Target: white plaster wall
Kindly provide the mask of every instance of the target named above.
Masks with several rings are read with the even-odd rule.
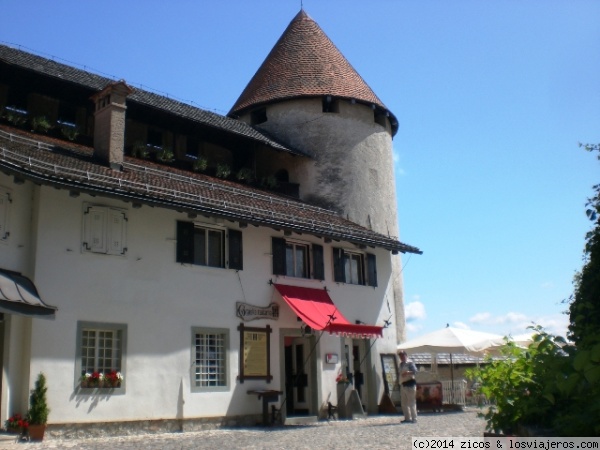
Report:
[[[185,214],[144,206],[138,210],[121,201],[83,196],[71,198],[66,190],[42,187],[40,197],[39,224],[36,230],[38,243],[35,264],[35,282],[47,303],[59,307],[55,321],[34,321],[32,335],[31,387],[40,371],[47,375],[51,423],[227,416],[261,412],[261,403],[246,391],[256,388],[284,389],[281,381],[280,328],[300,328],[295,315],[270,284],[268,280],[315,288],[327,287],[333,300],[350,322],[359,319],[367,323],[382,325],[389,316],[386,296],[390,291],[391,267],[389,251],[371,249],[377,256],[379,287],[340,285],[332,282],[332,247],[316,237],[304,235],[293,238],[325,245],[326,282],[283,277],[275,278],[271,273],[271,237],[283,234],[270,228],[251,226],[243,230],[244,270],[239,272],[195,266],[184,266],[175,262],[176,220],[189,220]],[[79,374],[75,374],[77,321],[103,322],[127,324],[127,345],[124,365],[125,393],[109,395],[82,395],[75,385]],[[276,321],[264,319],[245,323],[249,326],[263,327],[269,324],[274,330],[271,337],[271,371],[274,378],[270,385],[263,381],[238,382],[239,333],[237,328],[241,320],[235,316],[235,301],[243,301],[263,307],[274,301],[280,305],[280,318]],[[229,391],[210,393],[191,392],[190,385],[192,327],[212,327],[229,329]],[[84,202],[127,209],[127,253],[124,257],[81,253],[82,211]],[[339,367],[324,367],[320,359],[318,365],[325,370],[318,395],[320,404],[335,388],[334,381]],[[339,353],[340,337],[325,335],[319,343],[318,354]],[[387,329],[372,351],[395,352],[393,331]],[[224,226],[236,229],[236,223],[225,221]],[[214,220],[202,219],[215,225]]]
[[[323,113],[321,98],[288,100],[267,106],[267,121],[258,125],[293,147],[301,149],[311,155],[314,159],[300,158],[289,158],[285,167],[289,173],[291,182],[300,183],[300,194],[301,198],[338,212],[342,216],[385,235],[399,238],[397,204],[393,163],[391,130],[375,123],[373,110],[366,105],[339,100],[339,113]],[[394,256],[392,301],[395,311],[394,322],[397,343],[406,339],[401,256]],[[286,162],[282,157],[282,166]]]
[[[0,405],[0,424],[4,422],[13,413],[25,414],[28,408],[29,376],[29,355],[32,320],[39,320],[12,314],[5,314],[4,323],[2,330],[3,334],[2,369],[2,393]],[[33,184],[27,183],[18,185],[13,182],[13,177],[2,173],[0,177],[0,186],[3,192],[8,192],[11,200],[9,205],[7,230],[10,234],[6,239],[0,241],[0,268],[19,272],[28,277],[33,279],[33,269],[32,256],[35,251],[35,241],[32,237],[32,223],[35,219],[32,212],[35,203],[36,191]]]

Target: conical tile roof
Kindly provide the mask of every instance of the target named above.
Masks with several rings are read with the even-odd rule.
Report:
[[[322,96],[327,95],[338,98],[354,99],[358,102],[375,106],[389,112],[383,103],[375,94],[314,20],[302,9],[291,22],[265,60],[233,106],[229,115],[236,116],[247,109],[259,105],[293,98]],[[390,120],[396,125],[396,120]]]

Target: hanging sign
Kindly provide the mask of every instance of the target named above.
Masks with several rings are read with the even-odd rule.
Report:
[[[236,315],[240,318],[245,321],[250,321],[260,319],[266,319],[277,320],[279,316],[279,305],[275,303],[271,303],[269,306],[263,307],[252,305],[242,302],[236,302]]]

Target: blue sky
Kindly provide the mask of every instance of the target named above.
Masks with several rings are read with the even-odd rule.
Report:
[[[424,255],[405,256],[403,274],[409,338],[450,325],[503,334],[520,334],[531,323],[541,324],[551,332],[564,335],[568,321],[562,301],[571,294],[573,274],[581,268],[584,236],[591,226],[584,213],[584,204],[600,174],[595,156],[577,147],[579,142],[600,144],[600,1],[436,0],[303,0],[304,10],[316,21],[384,103],[399,118],[400,128],[394,139],[395,162],[401,241],[422,248]],[[165,0],[84,2],[78,1],[4,0],[0,41],[98,73],[119,79],[225,115],[301,6],[299,0],[211,1]]]

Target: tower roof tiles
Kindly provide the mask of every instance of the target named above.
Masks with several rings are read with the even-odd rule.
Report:
[[[231,109],[228,115],[235,116],[247,109],[259,105],[295,98],[323,96],[329,95],[338,98],[353,99],[358,102],[373,105],[389,113],[394,134],[397,128],[397,122],[391,113],[320,27],[305,11],[301,10],[290,23]]]

